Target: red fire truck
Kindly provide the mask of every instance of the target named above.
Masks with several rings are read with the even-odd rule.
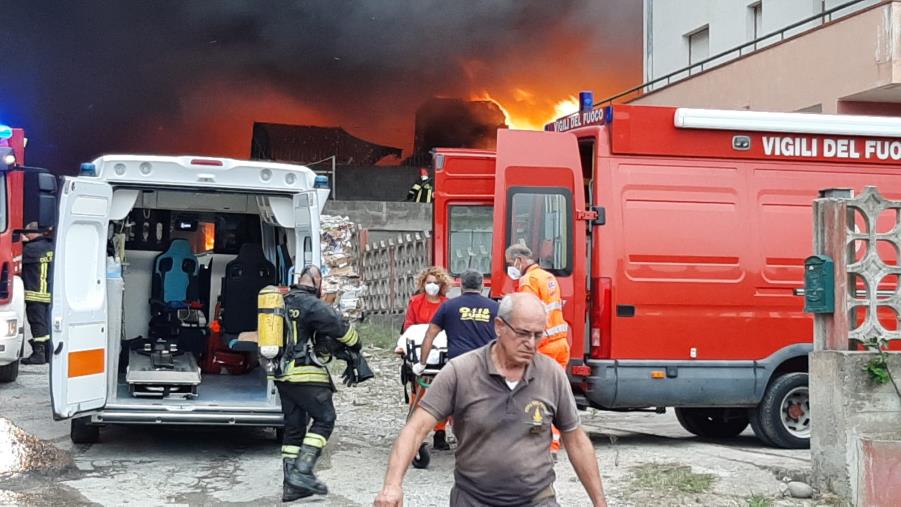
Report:
[[[20,236],[26,223],[37,222],[40,228],[52,226],[55,215],[56,178],[46,170],[24,167],[26,138],[23,130],[0,125],[0,382],[12,382],[18,377],[19,361],[23,354],[25,321],[24,289],[19,275],[22,246]]]
[[[568,372],[578,401],[583,406],[612,410],[673,409],[684,428],[697,435],[720,438],[737,435],[750,426],[766,444],[790,449],[809,446],[810,420],[807,372],[813,320],[802,311],[803,261],[812,251],[812,202],[824,188],[849,188],[859,192],[866,185],[876,185],[888,198],[901,199],[901,119],[620,105],[586,110],[556,121],[544,132],[499,130],[496,152],[456,149],[435,150],[434,261],[456,273],[475,266],[491,277],[492,296],[513,292],[515,283],[506,276],[503,252],[508,245],[521,242],[530,247],[540,265],[557,276],[564,298],[564,315],[571,328],[571,359]],[[881,218],[878,226],[890,231],[895,216]],[[885,260],[896,263],[897,253],[879,250]]]

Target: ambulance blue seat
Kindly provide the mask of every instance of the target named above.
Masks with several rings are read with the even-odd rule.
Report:
[[[197,313],[187,313],[180,317],[178,312],[190,309],[191,312],[202,311],[203,305],[200,301],[199,286],[200,265],[187,240],[174,238],[166,251],[158,255],[154,261],[150,303],[151,309],[151,317],[149,328],[151,338],[176,342],[181,351],[190,352],[200,356],[205,346],[206,329],[204,324],[193,318]]]
[[[183,303],[198,300],[198,283],[199,263],[187,240],[181,239],[174,239],[170,244],[168,249],[156,257],[154,264],[151,299],[166,305],[173,303]]]

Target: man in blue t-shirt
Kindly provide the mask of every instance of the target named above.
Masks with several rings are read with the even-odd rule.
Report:
[[[423,341],[420,352],[420,362],[412,366],[413,374],[421,375],[426,367],[425,362],[431,350],[434,338],[443,330],[447,333],[447,358],[451,359],[460,355],[488,344],[496,338],[494,320],[498,312],[498,303],[481,295],[483,283],[483,275],[478,271],[469,269],[461,274],[461,295],[446,301],[441,305],[432,319]],[[448,450],[449,447],[445,439],[444,425],[442,421],[436,428],[433,445],[436,450]]]
[[[425,369],[425,361],[431,351],[433,339],[444,329],[447,337],[447,358],[451,359],[487,344],[496,338],[494,320],[498,310],[498,303],[481,295],[483,280],[482,274],[475,270],[470,269],[461,274],[461,295],[444,302],[439,308],[432,320],[424,338],[420,354],[420,362],[412,368],[418,376]]]

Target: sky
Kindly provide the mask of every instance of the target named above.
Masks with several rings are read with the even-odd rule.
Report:
[[[71,174],[79,163],[112,152],[213,155],[248,158],[253,121],[340,127],[371,142],[404,148],[408,154],[412,144],[415,109],[432,96],[496,100],[506,112],[513,127],[535,128],[561,114],[580,90],[593,90],[596,100],[641,83],[641,0],[319,0],[297,1],[241,0],[0,0],[4,30],[0,37],[0,123],[25,128],[28,139],[27,163]]]

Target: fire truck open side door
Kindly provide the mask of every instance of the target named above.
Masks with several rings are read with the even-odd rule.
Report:
[[[68,178],[64,180],[60,197],[60,215],[53,262],[51,328],[52,345],[50,378],[52,407],[55,419],[64,419],[104,407],[107,400],[107,368],[108,340],[106,267],[107,233],[113,191],[108,183],[80,178]]]
[[[578,145],[575,135],[562,133],[507,130],[498,130],[494,214],[495,231],[492,249],[492,296],[497,297],[516,291],[516,283],[507,276],[504,253],[508,246],[515,243],[523,243],[530,248],[538,264],[554,274],[560,286],[564,317],[569,324],[572,350],[584,350],[584,344],[587,301],[586,292],[586,220],[584,191]]]

